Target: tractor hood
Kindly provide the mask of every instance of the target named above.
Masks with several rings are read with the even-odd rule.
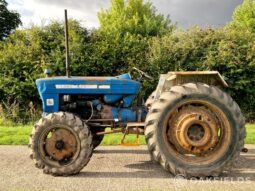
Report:
[[[71,78],[64,77],[55,77],[40,79],[36,80],[36,84],[41,98],[43,102],[44,111],[54,111],[58,110],[58,105],[59,95],[76,94],[96,95],[97,94],[103,95],[122,96],[129,96],[138,94],[141,84],[139,82],[132,80],[129,74],[125,74],[115,77],[69,77]]]
[[[69,77],[71,78],[63,77],[59,77],[45,78],[36,80],[36,84],[40,95],[45,93],[50,94],[56,94],[54,93],[63,94],[119,94],[137,94],[140,87],[140,83],[136,81],[132,80],[128,74],[115,77]]]

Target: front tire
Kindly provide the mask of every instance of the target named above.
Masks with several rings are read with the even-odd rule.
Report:
[[[149,151],[155,160],[160,163],[163,168],[175,175],[181,174],[186,177],[199,177],[218,176],[224,171],[229,171],[238,159],[241,151],[244,145],[244,140],[246,135],[245,126],[245,121],[237,104],[232,99],[232,98],[218,88],[204,84],[196,83],[190,83],[180,86],[172,87],[169,92],[164,92],[157,101],[152,104],[150,111],[146,119],[145,137],[148,145]]]
[[[93,149],[94,149],[100,145],[103,140],[104,136],[105,135],[96,135],[96,133],[105,131],[105,128],[95,127],[91,127],[93,128],[90,128],[92,135],[92,141]]]
[[[88,163],[91,157],[92,153],[92,137],[90,132],[87,126],[83,123],[81,119],[73,114],[64,112],[58,112],[56,113],[52,113],[41,119],[34,127],[32,132],[30,136],[30,142],[29,146],[31,151],[30,158],[33,159],[37,168],[43,169],[43,172],[47,174],[51,174],[55,176],[66,176],[75,174],[79,173],[82,168]]]

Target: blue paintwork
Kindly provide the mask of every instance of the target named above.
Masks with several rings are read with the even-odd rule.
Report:
[[[131,106],[134,99],[135,99],[136,95],[130,95],[123,98],[123,107],[125,107],[126,108]]]
[[[115,107],[112,107],[112,118],[115,119],[119,119],[120,121],[129,122],[133,122],[137,121],[136,116],[137,116],[136,111],[135,111],[131,109],[123,108],[119,109]]]
[[[115,77],[73,77],[69,78],[65,77],[57,77],[41,79],[36,80],[36,84],[41,98],[43,102],[43,113],[59,112],[59,96],[65,94],[72,94],[103,95],[104,102],[107,104],[113,104],[121,100],[123,101],[122,107],[121,109],[112,107],[112,114],[113,118],[120,116],[123,121],[136,121],[136,112],[129,108],[133,102],[136,96],[139,92],[141,84],[139,82],[132,80],[129,74],[125,74]],[[47,103],[47,99],[51,99],[54,103],[51,105]]]
[[[104,96],[104,100],[106,103],[111,104],[116,103],[116,102],[121,100],[123,97],[123,95],[113,95],[109,94],[111,95],[106,95]]]
[[[126,79],[132,80],[131,79],[131,77],[129,73],[127,73],[117,76],[117,78]]]

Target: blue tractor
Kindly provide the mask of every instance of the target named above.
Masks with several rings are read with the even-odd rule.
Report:
[[[186,177],[198,177],[217,176],[231,168],[238,159],[244,145],[244,140],[246,135],[244,118],[239,107],[232,98],[220,89],[228,85],[218,72],[171,72],[161,75],[156,89],[145,103],[139,93],[144,80],[153,78],[137,68],[133,68],[139,75],[138,80],[133,80],[129,73],[113,77],[73,77],[69,75],[69,59],[67,53],[67,76],[59,77],[50,77],[47,72],[47,78],[37,80],[36,84],[43,104],[43,116],[35,125],[30,137],[30,146],[31,153],[30,157],[34,160],[36,167],[40,168],[45,173],[57,176],[66,176],[78,173],[87,165],[95,148],[100,144],[105,134],[121,132],[125,134],[144,134],[152,160],[158,163],[166,170],[174,174],[181,174]],[[68,54],[68,39],[66,48]],[[122,144],[126,144],[123,137]],[[66,29],[66,38],[69,33]],[[105,131],[106,128],[111,128],[111,130]]]

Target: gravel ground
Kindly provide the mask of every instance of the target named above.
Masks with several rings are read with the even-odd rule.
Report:
[[[247,145],[249,152],[242,155],[239,167],[229,174],[218,178],[212,181],[198,180],[188,180],[176,178],[169,173],[165,171],[157,164],[150,162],[146,146],[135,147],[107,146],[98,147],[93,155],[91,160],[81,173],[77,175],[69,177],[53,177],[49,175],[44,175],[41,170],[35,168],[33,162],[29,157],[29,149],[25,146],[0,146],[0,191],[32,191],[36,190],[55,191],[80,191],[115,190],[141,190],[145,191],[150,190],[206,190],[204,191],[213,190],[254,190],[255,184],[255,145]]]

